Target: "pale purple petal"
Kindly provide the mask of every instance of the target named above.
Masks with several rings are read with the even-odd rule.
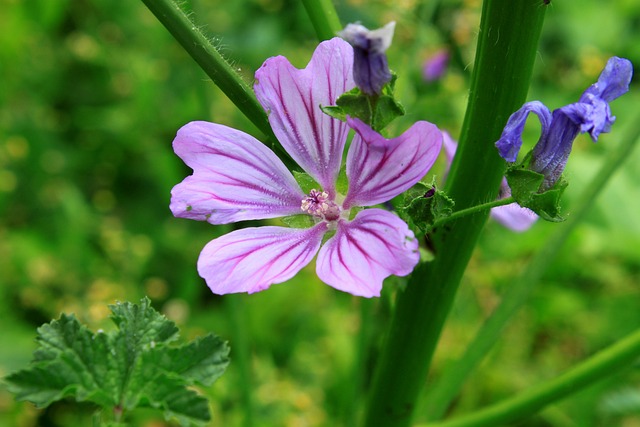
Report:
[[[173,143],[174,151],[195,172],[173,188],[170,208],[176,217],[207,221],[213,224],[222,224],[244,220],[274,218],[300,213],[300,203],[304,195],[290,172],[271,150],[250,135],[222,125],[205,122],[191,122],[180,129]]]
[[[631,62],[625,58],[613,57],[608,60],[604,69],[600,75],[597,82],[591,85],[583,94],[579,102],[587,102],[589,95],[597,96],[607,102],[610,102],[629,91],[629,85],[633,75],[633,67]]]
[[[450,57],[449,51],[445,49],[441,49],[436,52],[427,59],[423,64],[422,72],[423,78],[426,82],[432,82],[441,78],[445,74]]]
[[[310,229],[299,229],[271,226],[240,229],[227,234],[208,243],[201,253],[198,262],[198,272],[206,281],[213,293],[222,294],[245,292],[252,293],[267,289],[270,285],[283,282],[293,277],[312,260],[317,252],[326,229],[326,223],[320,223]]]
[[[448,167],[452,164],[455,154],[457,150],[457,143],[450,135],[447,131],[442,131],[443,143],[443,147],[445,154]]]
[[[442,134],[435,125],[424,121],[417,122],[399,137],[387,140],[359,119],[347,118],[349,125],[356,131],[347,156],[346,171],[349,181],[349,189],[343,204],[345,209],[355,206],[372,206],[389,200],[416,184],[429,170],[439,154],[442,143]]]
[[[405,222],[390,212],[376,208],[360,211],[353,221],[341,221],[338,225],[335,235],[326,242],[320,250],[317,260],[317,274],[322,281],[337,289],[359,296],[370,297],[379,296],[383,280],[390,275],[405,276],[411,272],[419,260],[418,241]]]
[[[331,195],[335,196],[335,183],[340,166],[349,128],[346,124],[323,113],[319,107],[335,105],[338,97],[355,86],[352,75],[353,50],[349,44],[338,38],[320,43],[307,67],[301,70],[292,66],[287,59],[281,56],[268,59],[256,73],[257,82],[254,87],[258,99],[269,115],[269,120],[275,134],[285,149],[300,166],[307,172]]]
[[[522,232],[527,230],[537,221],[538,217],[533,211],[519,206],[516,202],[508,205],[497,207],[491,209],[491,217],[504,226],[516,232]]]

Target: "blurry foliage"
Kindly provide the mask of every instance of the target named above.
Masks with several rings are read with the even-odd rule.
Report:
[[[0,376],[25,366],[35,345],[32,339],[35,327],[69,311],[91,327],[101,327],[109,302],[138,299],[146,294],[191,338],[214,330],[233,345],[240,331],[248,338],[254,413],[261,426],[340,425],[351,406],[352,376],[361,302],[319,283],[311,266],[287,284],[277,285],[262,294],[213,297],[194,268],[201,247],[228,228],[173,218],[168,209],[170,189],[191,172],[170,150],[175,130],[191,120],[211,120],[261,136],[218,91],[140,2],[101,0],[0,0],[0,180]],[[550,267],[525,310],[513,320],[502,341],[470,382],[452,410],[468,412],[558,373],[640,325],[640,228],[639,213],[640,150],[636,150]],[[480,0],[445,0],[440,2],[348,0],[336,2],[343,23],[358,21],[373,28],[395,19],[398,25],[388,61],[399,76],[396,90],[408,113],[390,126],[390,133],[404,131],[415,119],[431,120],[457,137],[464,114],[481,4]],[[609,55],[626,56],[640,69],[640,5],[634,0],[568,2],[553,0],[549,7],[529,99],[540,99],[552,109],[573,101],[593,82]],[[304,66],[317,42],[301,4],[295,0],[191,1],[184,5],[249,82],[266,57],[283,54],[297,66]],[[499,297],[556,225],[539,222],[528,232],[518,235],[489,223],[467,273],[435,362],[434,376],[449,358],[457,356]],[[601,426],[613,417],[621,425],[639,425],[638,413],[603,412],[601,402],[624,385],[638,391],[640,375],[636,369],[554,405],[523,426]],[[631,92],[611,105],[618,122],[596,145],[580,137],[567,168],[566,214],[577,196],[640,103],[636,77]],[[0,389],[0,425],[87,425],[92,410],[74,410],[64,401],[40,412]],[[242,375],[234,362],[209,394],[215,426],[240,425],[244,417],[240,396]],[[427,84],[421,80],[421,62],[443,47],[453,51],[449,69],[440,80]],[[387,297],[373,303],[376,322],[384,326],[396,281],[384,287]],[[141,416],[139,425],[166,425],[150,413]],[[537,124],[530,123],[531,137],[524,142],[533,146]],[[239,322],[231,311],[240,305],[245,316]],[[433,172],[441,179],[442,163]]]

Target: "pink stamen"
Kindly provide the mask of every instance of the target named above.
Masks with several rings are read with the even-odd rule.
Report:
[[[307,197],[304,198],[301,203],[301,210],[309,214],[328,221],[335,221],[340,217],[341,209],[334,201],[329,200],[328,192],[312,189]]]

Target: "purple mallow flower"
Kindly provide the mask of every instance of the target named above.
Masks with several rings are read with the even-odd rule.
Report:
[[[537,220],[538,216],[532,211],[526,208],[521,207],[516,203],[512,203],[507,205],[492,208],[490,212],[491,217],[506,227],[514,231],[521,232],[528,230]],[[446,131],[442,131],[443,139],[443,146],[446,157],[447,163],[450,166],[457,149],[457,144]],[[503,199],[511,196],[511,191],[505,178],[503,178],[499,190],[498,199]]]
[[[449,52],[445,49],[441,49],[436,52],[428,58],[423,64],[422,72],[424,80],[427,82],[431,82],[435,81],[439,79],[443,76],[446,71],[449,61],[450,56]]]
[[[339,290],[366,297],[379,296],[383,279],[391,275],[403,276],[410,273],[419,260],[418,242],[409,227],[393,213],[377,208],[360,210],[389,200],[412,186],[424,176],[435,161],[441,146],[441,135],[436,126],[427,122],[417,122],[401,136],[387,140],[358,119],[349,118],[345,123],[322,113],[320,105],[334,105],[340,95],[354,87],[351,69],[353,50],[344,40],[335,38],[319,45],[306,69],[296,69],[282,56],[268,59],[256,73],[255,91],[259,101],[269,114],[269,121],[278,139],[289,154],[319,184],[306,195],[290,172],[275,154],[252,136],[219,124],[193,121],[180,129],[173,143],[174,150],[194,172],[172,190],[171,209],[175,216],[218,224],[298,215],[309,223],[308,229],[267,226],[239,229],[209,242],[203,250],[198,261],[198,271],[214,293],[256,292],[290,279],[317,255],[316,270],[320,280]],[[346,174],[349,184],[347,194],[340,194],[336,185],[349,128],[356,130],[346,157]]]
[[[574,141],[579,133],[589,133],[595,143],[601,133],[609,132],[616,118],[611,115],[609,103],[628,91],[633,71],[631,62],[624,58],[612,57],[607,63],[597,82],[588,88],[577,103],[570,104],[550,112],[548,108],[538,101],[526,103],[522,108],[511,115],[500,138],[496,143],[500,155],[509,162],[515,162],[522,143],[522,134],[528,114],[533,113],[537,115],[541,123],[541,137],[532,151],[530,169],[546,176],[540,190],[549,189],[558,181],[565,167]]]
[[[391,44],[395,27],[395,22],[391,22],[380,29],[370,30],[359,24],[349,24],[338,34],[353,46],[354,55],[353,64],[353,76],[356,84],[362,92],[368,95],[380,95],[383,86],[391,80],[391,74],[385,52]]]

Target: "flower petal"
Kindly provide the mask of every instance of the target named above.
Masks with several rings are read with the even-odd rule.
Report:
[[[392,77],[385,52],[391,44],[395,27],[395,22],[391,22],[383,27],[375,30],[369,30],[365,27],[359,24],[349,24],[341,31],[338,34],[351,44],[354,50],[353,75],[355,82],[361,91],[369,95],[380,94],[384,85],[390,81]]]
[[[347,118],[349,125],[356,131],[347,156],[347,167],[346,172],[349,179],[349,189],[342,206],[347,209],[353,206],[369,206],[381,203],[389,200],[416,184],[429,170],[438,156],[442,143],[442,134],[435,125],[424,121],[417,122],[399,137],[387,140],[359,119]]]
[[[517,232],[522,232],[527,230],[537,221],[538,217],[533,211],[519,206],[516,202],[508,205],[497,207],[491,209],[491,217],[507,228]]]
[[[613,57],[608,60],[604,69],[600,75],[597,82],[588,88],[581,97],[580,102],[584,102],[589,95],[594,95],[602,99],[607,102],[610,102],[627,92],[628,92],[633,73],[633,67],[631,62],[625,58]]]
[[[579,111],[584,109],[585,105],[580,103],[576,103],[554,110],[552,117],[551,124],[547,132],[543,132],[540,139],[532,150],[531,169],[545,176],[541,189],[545,190],[552,187],[560,177],[566,165],[574,141],[580,130],[580,126],[575,123]]]
[[[283,282],[291,278],[312,260],[317,252],[326,229],[326,223],[320,223],[310,229],[299,229],[271,226],[240,229],[227,234],[208,243],[201,253],[198,262],[198,272],[206,281],[213,293],[220,294],[244,292],[252,293],[267,289],[270,285]]]
[[[449,169],[456,154],[457,148],[457,143],[450,135],[447,131],[442,131],[443,143],[443,147],[445,154],[447,164]]]
[[[191,122],[180,129],[173,143],[175,152],[195,172],[173,188],[170,208],[176,217],[207,221],[213,224],[222,224],[244,220],[273,218],[300,213],[300,204],[304,194],[289,171],[273,152],[253,137],[240,131],[222,125],[206,122]]]
[[[323,245],[317,257],[317,273],[322,281],[337,289],[359,296],[370,297],[379,296],[383,280],[390,275],[405,276],[411,272],[419,260],[418,241],[405,222],[390,212],[375,208],[362,211],[351,222],[341,221],[338,225],[336,234]]]
[[[506,125],[500,138],[495,144],[499,151],[500,156],[509,162],[515,162],[522,144],[522,135],[527,118],[529,113],[533,113],[538,116],[542,126],[541,131],[541,139],[544,139],[551,122],[551,114],[549,110],[545,105],[538,101],[533,101],[524,104],[521,108],[510,116]]]
[[[301,70],[294,68],[287,59],[281,56],[268,59],[256,73],[257,82],[254,87],[258,100],[269,113],[269,120],[275,134],[285,149],[299,165],[317,181],[330,195],[335,196],[335,182],[338,174],[349,128],[346,124],[323,113],[319,107],[335,105],[338,97],[355,86],[352,76],[353,51],[349,44],[338,38],[320,43],[306,68]]]

